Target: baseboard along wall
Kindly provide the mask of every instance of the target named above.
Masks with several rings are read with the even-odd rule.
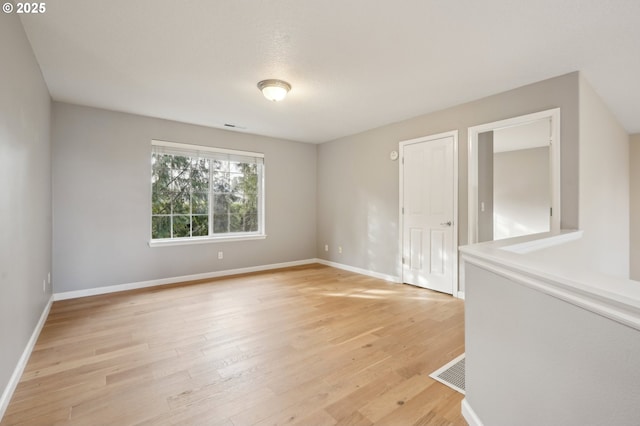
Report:
[[[317,263],[384,280],[394,282],[400,282],[399,277],[379,273],[351,266],[316,258],[287,262],[243,268],[233,269],[197,274],[181,276],[152,280],[86,289],[66,292],[54,293],[54,301],[71,299],[131,290],[173,284],[183,282],[207,279],[269,270]]]
[[[53,295],[52,295],[46,305],[22,354],[7,385],[0,396],[0,421],[1,421],[22,375],[42,329],[45,323],[54,300]]]
[[[469,425],[470,426],[483,426],[482,422],[468,402],[466,398],[462,400],[461,407],[461,411],[463,416]]]
[[[315,262],[328,266],[364,275],[396,283],[400,283],[400,277],[391,275],[384,274],[360,268],[347,265],[326,260],[322,259],[315,259]]]
[[[303,265],[317,263],[317,259],[305,259],[305,260],[286,262],[281,263],[234,269],[173,277],[115,285],[58,293],[54,293],[54,300],[57,301],[104,294],[159,286],[191,281],[222,277],[269,270]]]

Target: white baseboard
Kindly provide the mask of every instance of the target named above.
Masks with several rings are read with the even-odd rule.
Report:
[[[124,291],[165,285],[198,280],[214,278],[276,269],[303,265],[315,263],[319,263],[318,259],[309,259],[273,264],[242,268],[219,271],[197,274],[173,277],[153,280],[130,283],[65,292],[57,293],[53,295],[55,301],[98,295]]]
[[[329,266],[361,274],[388,281],[399,283],[400,281],[399,277],[379,273],[351,266],[316,258],[303,260],[235,269],[181,276],[116,285],[99,287],[74,291],[55,293],[53,295],[53,300],[57,301],[104,294],[145,288],[198,280],[207,279],[254,272],[318,263]]]
[[[400,283],[400,277],[379,273],[372,271],[339,263],[334,262],[322,259],[315,259],[316,262],[324,265],[360,274],[396,283]]]
[[[26,366],[38,338],[47,318],[54,299],[52,295],[47,303],[33,332],[17,364],[11,377],[0,398],[0,421],[2,419]]]
[[[475,412],[471,407],[466,398],[462,400],[461,407],[461,411],[463,416],[469,425],[470,426],[483,426],[482,422]]]
[[[396,283],[401,283],[402,281],[400,277],[376,272],[356,267],[322,259],[318,258],[319,259],[315,259],[316,262],[324,265],[333,267],[368,276]],[[465,293],[459,291],[455,293],[454,292],[453,296],[464,300],[465,296]]]

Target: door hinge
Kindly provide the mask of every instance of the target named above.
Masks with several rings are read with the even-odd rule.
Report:
[[[402,214],[404,214],[404,207],[402,207]]]
[[[553,210],[551,206],[550,211],[550,216],[553,216]]]
[[[405,263],[405,259],[406,258],[402,257],[402,262],[403,266]]]

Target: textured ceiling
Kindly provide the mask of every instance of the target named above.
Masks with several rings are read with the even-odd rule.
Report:
[[[242,127],[246,132],[308,142],[322,142],[430,112],[580,69],[630,134],[640,130],[640,0],[447,0],[340,0],[198,0],[47,0],[46,14],[20,16],[54,100],[68,102],[216,127],[229,123]],[[256,87],[258,80],[276,77],[290,82],[293,88],[285,102],[273,103],[263,98]]]

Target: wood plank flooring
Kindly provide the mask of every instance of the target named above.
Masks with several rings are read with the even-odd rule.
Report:
[[[428,377],[430,373],[464,351],[464,302],[445,295],[405,285],[391,283],[320,265],[311,265],[261,273],[55,302],[1,425],[225,425],[466,425],[460,413],[461,395]]]

